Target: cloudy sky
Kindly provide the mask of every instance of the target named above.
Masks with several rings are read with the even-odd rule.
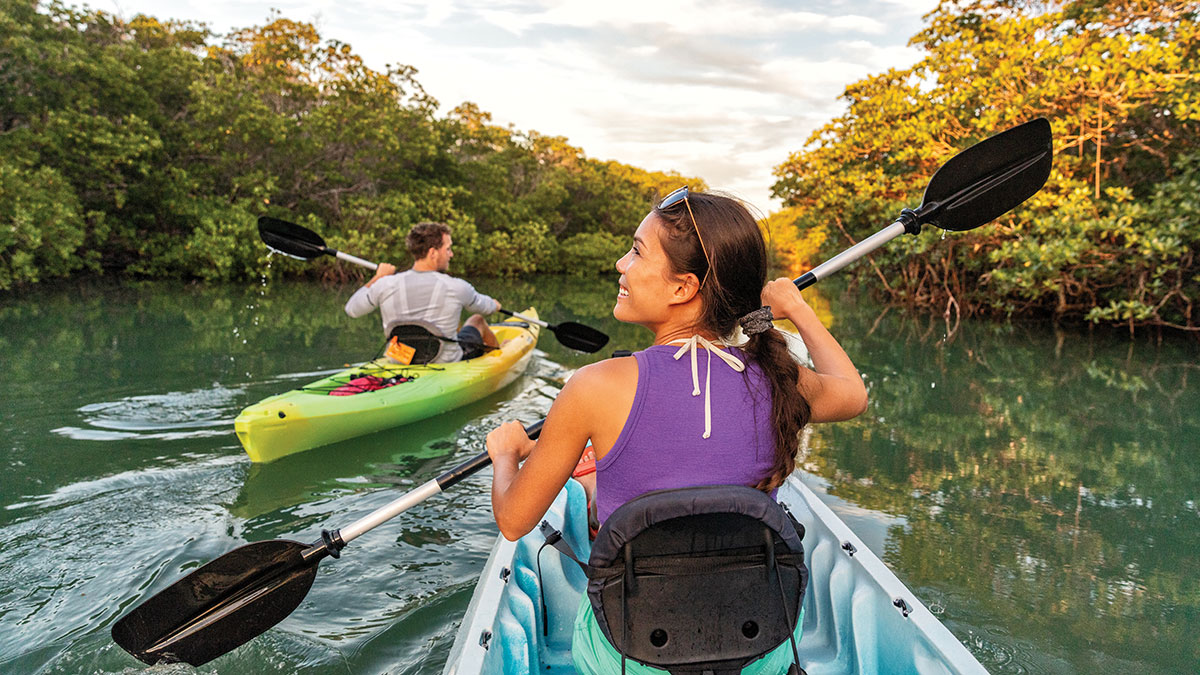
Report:
[[[139,13],[205,22],[215,32],[265,23],[273,6],[288,18],[315,23],[323,38],[346,42],[374,68],[396,63],[416,66],[418,82],[440,103],[443,115],[463,101],[475,102],[499,124],[567,138],[590,157],[703,177],[712,187],[735,193],[765,213],[779,208],[769,195],[773,168],[802,146],[812,131],[845,109],[838,97],[847,84],[890,67],[906,67],[920,58],[906,43],[922,26],[921,17],[936,6],[936,0],[695,0],[443,0],[434,3],[403,0],[91,0],[90,6],[130,18]]]

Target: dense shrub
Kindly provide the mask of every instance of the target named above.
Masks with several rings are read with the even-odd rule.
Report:
[[[1200,332],[1200,317],[1193,309],[1200,287],[1200,226],[1195,195],[1200,184],[1200,77],[1200,8],[1192,1],[964,0],[943,2],[927,18],[928,26],[911,41],[927,53],[913,68],[890,70],[847,87],[848,112],[815,132],[806,148],[777,168],[775,193],[798,211],[796,223],[829,223],[828,253],[889,223],[903,207],[915,207],[932,172],[954,153],[998,131],[1038,116],[1050,119],[1055,139],[1055,169],[1043,192],[995,223],[969,233],[901,239],[850,272],[889,300],[943,311],[1042,314],[1107,323],[1166,326]]]
[[[363,271],[331,260],[270,265],[255,232],[255,217],[266,214],[300,222],[320,232],[333,246],[367,258],[407,264],[403,235],[414,222],[439,219],[454,226],[456,272],[507,275],[576,269],[562,260],[605,271],[592,257],[612,255],[611,234],[630,234],[655,196],[686,182],[702,187],[701,181],[588,158],[564,139],[495,126],[487,113],[466,102],[444,117],[436,116],[437,102],[422,89],[411,67],[395,66],[381,73],[368,68],[347,44],[323,40],[313,26],[274,15],[268,23],[220,36],[194,25],[139,16],[127,22],[102,12],[26,0],[0,0],[0,165],[0,260],[0,290],[92,266],[123,274],[217,280],[288,274],[347,277]]]

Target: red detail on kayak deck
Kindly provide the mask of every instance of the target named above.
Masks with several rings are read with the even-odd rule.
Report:
[[[373,391],[390,387],[403,382],[409,381],[409,378],[390,378],[386,380],[376,376],[364,376],[352,379],[346,384],[342,385],[331,391],[329,395],[334,396],[346,396]]]

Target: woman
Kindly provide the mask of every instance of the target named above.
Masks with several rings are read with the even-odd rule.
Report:
[[[866,389],[852,362],[786,277],[767,283],[766,249],[755,220],[740,202],[717,194],[689,193],[685,186],[670,195],[638,225],[631,250],[615,264],[621,275],[614,312],[615,318],[647,327],[653,334],[653,345],[631,358],[614,358],[581,368],[569,380],[550,409],[538,442],[529,440],[519,422],[506,423],[489,433],[486,444],[494,465],[492,504],[499,530],[510,541],[523,536],[537,524],[575,468],[590,440],[596,457],[594,504],[601,522],[624,502],[652,490],[702,485],[745,484],[771,493],[793,472],[799,432],[806,423],[848,420],[866,410]],[[796,325],[810,353],[813,369],[797,365],[784,338],[770,327],[771,313]],[[585,598],[576,625],[576,645],[595,623]],[[725,342],[740,324],[749,340],[733,348]]]

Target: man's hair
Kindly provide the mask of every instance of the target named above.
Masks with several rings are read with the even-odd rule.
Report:
[[[441,249],[445,235],[451,235],[451,229],[447,224],[432,222],[424,222],[414,225],[406,237],[406,245],[409,252],[418,260],[424,258],[428,253],[430,249]]]

